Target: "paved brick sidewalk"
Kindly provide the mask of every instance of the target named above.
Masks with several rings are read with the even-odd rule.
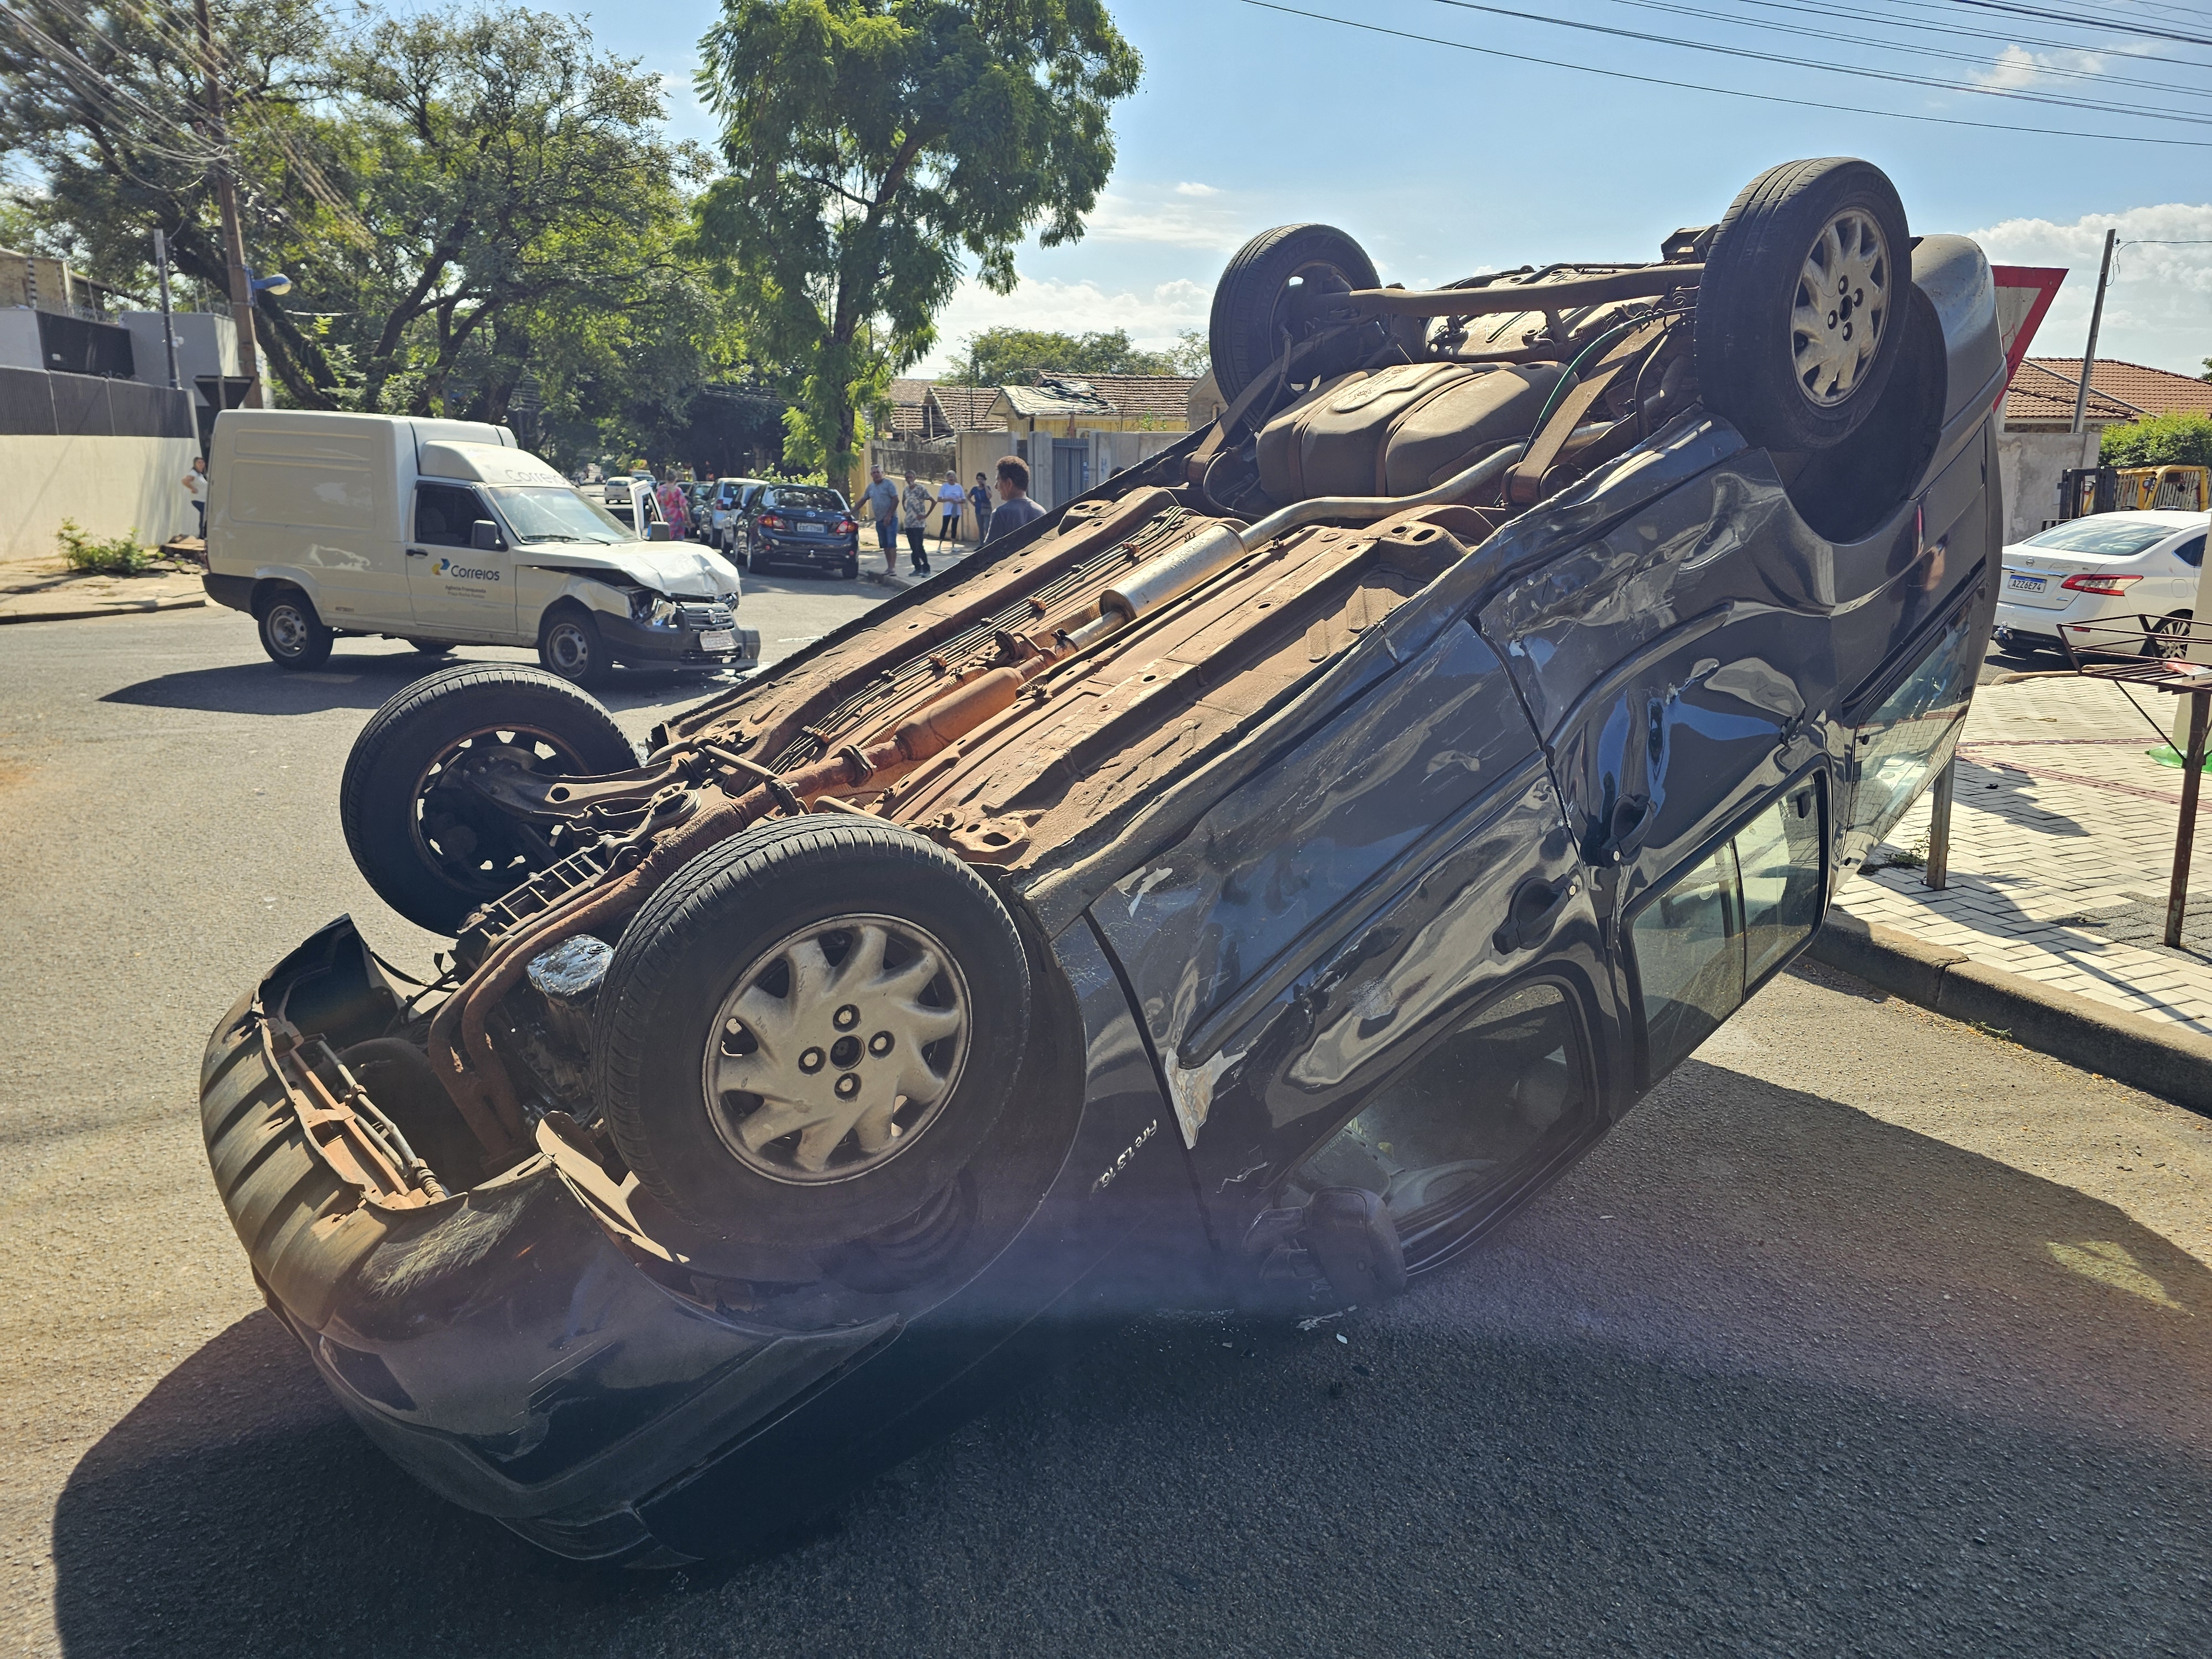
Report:
[[[1921,868],[1876,866],[1924,848],[1931,802],[1924,796],[1838,898],[1844,910],[2070,994],[2212,1035],[2212,788],[2200,810],[2198,886],[2179,951],[2161,945],[2182,774],[2148,757],[2160,738],[2118,686],[2065,677],[1982,686],[1961,740],[1954,799],[1949,886],[1941,893],[1927,889]],[[2173,698],[2136,689],[2134,702],[2162,726],[2172,720]]]

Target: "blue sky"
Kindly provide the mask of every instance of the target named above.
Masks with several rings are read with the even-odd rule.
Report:
[[[2079,351],[2105,226],[2118,225],[2124,242],[2100,353],[2192,373],[2212,349],[2212,125],[2172,124],[1722,57],[1565,29],[1423,0],[1289,0],[1302,9],[1493,49],[1766,94],[1789,102],[1751,101],[1479,56],[1221,0],[1122,0],[1116,19],[1146,58],[1143,87],[1116,113],[1117,168],[1085,240],[1071,248],[1026,250],[1020,291],[1003,299],[969,286],[941,321],[947,348],[970,330],[1000,323],[1076,330],[1121,326],[1148,343],[1203,325],[1213,283],[1230,252],[1255,231],[1291,220],[1325,220],[1355,234],[1374,254],[1384,280],[1419,284],[1494,266],[1569,258],[1650,258],[1668,229],[1717,218],[1740,186],[1768,164],[1800,156],[1853,153],[1881,163],[1899,183],[1914,230],[1977,234],[1995,261],[2073,267],[2035,349],[2054,356]],[[2043,6],[2114,21],[2104,27],[2072,27],[1929,0],[1844,0],[1820,8],[1758,0],[1679,0],[1674,8],[1601,0],[1500,0],[1508,9],[2043,95],[2095,98],[2135,109],[2154,99],[2212,118],[2212,0],[2038,0]],[[581,8],[599,39],[667,77],[674,132],[707,140],[713,124],[690,94],[696,45],[715,10],[694,0],[630,0],[618,9]],[[1811,100],[2033,129],[1995,132],[1814,107]],[[2199,141],[2202,149],[2055,137],[2065,128]],[[1845,34],[1839,43],[1747,27],[1760,18]],[[2145,40],[2130,24],[2203,36],[2205,46]]]

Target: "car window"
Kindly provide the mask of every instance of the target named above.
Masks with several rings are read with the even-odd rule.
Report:
[[[2108,556],[2129,556],[2141,552],[2175,532],[2172,523],[2148,523],[2110,514],[2063,522],[2030,538],[2020,545],[2051,551],[2086,553]]]
[[[1489,1003],[1363,1102],[1357,1114],[1301,1168],[1293,1183],[1309,1190],[1325,1186],[1356,1186],[1379,1194],[1413,1258],[1423,1231],[1441,1225],[1496,1188],[1534,1152],[1595,1116],[1580,1024],[1566,994],[1556,984],[1539,982],[1522,986]]]
[[[764,505],[787,510],[810,511],[843,511],[845,504],[841,495],[833,490],[823,487],[779,488],[770,491]]]
[[[1970,625],[1970,611],[1962,609],[1911,672],[1862,722],[1855,733],[1852,767],[1855,773],[1844,853],[1846,863],[1855,863],[1889,832],[1935,771],[1948,758],[1973,686],[1982,642]]]
[[[489,492],[517,539],[522,542],[576,542],[604,544],[633,539],[627,527],[606,508],[575,490],[548,486],[492,487]]]
[[[1655,1080],[1699,1046],[1765,978],[1810,937],[1820,919],[1823,884],[1821,817],[1816,786],[1806,782],[1769,805],[1729,842],[1676,877],[1637,912],[1631,927],[1632,943],[1644,1022],[1649,1079]]]
[[[2205,549],[2206,535],[2199,534],[2179,544],[2172,550],[2173,556],[2181,562],[2192,568],[2201,568]]]
[[[474,492],[465,486],[441,483],[418,483],[416,497],[414,535],[416,541],[434,545],[464,548],[471,546],[472,525],[479,517],[488,517]]]

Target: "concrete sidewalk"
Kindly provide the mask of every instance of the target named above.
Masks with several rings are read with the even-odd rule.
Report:
[[[2148,757],[2173,714],[2174,699],[2162,693],[2067,677],[1984,685],[1978,690],[1959,748],[1948,887],[1931,891],[1916,860],[1924,854],[1932,798],[1925,795],[1838,896],[1838,908],[1863,921],[1899,929],[1922,941],[2063,994],[2202,1036],[2212,1036],[2212,866],[2199,859],[2203,898],[2191,900],[2181,949],[2161,945],[2182,774]],[[2199,845],[2212,836],[2212,789],[2200,808]]]
[[[0,563],[0,623],[69,620],[194,608],[208,604],[198,568],[167,562],[136,576],[82,574],[70,570],[58,557]]]

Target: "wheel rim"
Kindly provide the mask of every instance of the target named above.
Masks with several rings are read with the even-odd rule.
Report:
[[[2153,624],[2149,631],[2151,637],[2146,641],[2144,654],[2167,660],[2185,659],[2189,646],[2190,626],[2188,618],[2176,616],[2163,618]]]
[[[592,648],[590,638],[581,625],[572,621],[556,622],[549,631],[546,642],[547,657],[556,672],[571,677],[586,671],[591,664]]]
[[[1297,267],[1286,277],[1269,318],[1267,344],[1271,357],[1279,354],[1293,341],[1301,325],[1310,325],[1316,319],[1318,301],[1312,295],[1325,292],[1349,293],[1354,285],[1351,277],[1332,261],[1311,260]]]
[[[289,657],[302,654],[309,641],[309,628],[306,617],[295,606],[288,603],[279,603],[267,613],[266,626],[270,641],[281,654]]]
[[[532,870],[549,866],[571,850],[577,832],[564,823],[542,827],[514,817],[461,781],[470,771],[509,767],[553,775],[580,775],[588,770],[573,748],[544,729],[512,725],[471,732],[445,746],[423,770],[416,785],[410,826],[419,853],[447,882],[471,895],[491,899],[509,890]]]
[[[878,915],[848,915],[815,922],[778,941],[748,964],[720,1007],[703,1057],[702,1082],[710,1119],[726,1148],[745,1167],[777,1182],[811,1185],[848,1180],[878,1169],[915,1143],[939,1115],[957,1085],[973,1032],[972,1006],[963,975],[949,951],[933,934],[908,921]]]
[[[1817,408],[1833,408],[1856,393],[1880,346],[1887,319],[1891,261],[1883,230],[1873,215],[1853,208],[1836,214],[1815,239],[1802,264],[1791,318],[1791,348],[1796,380],[1802,395]]]

